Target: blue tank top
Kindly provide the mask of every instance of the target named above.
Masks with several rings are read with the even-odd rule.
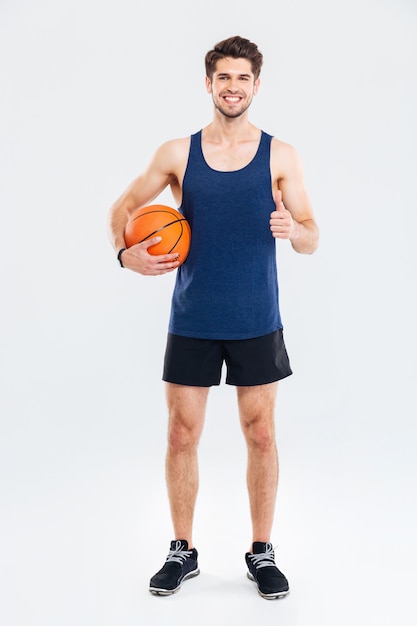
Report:
[[[202,151],[201,130],[191,136],[190,150],[182,190],[182,203],[179,209],[190,223],[192,233],[190,250],[187,259],[178,269],[173,293],[168,332],[187,337],[214,339],[244,339],[258,337],[282,328],[279,306],[275,241],[270,230],[270,213],[276,209],[273,198],[270,168],[270,146],[272,137],[263,131],[257,151],[251,162],[241,169],[234,171],[218,171],[211,168],[206,162]]]

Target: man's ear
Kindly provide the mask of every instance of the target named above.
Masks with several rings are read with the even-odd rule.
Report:
[[[254,83],[254,95],[256,95],[259,89],[260,85],[260,78],[258,78]]]
[[[206,76],[205,79],[206,89],[208,93],[211,93],[211,82],[210,78]]]

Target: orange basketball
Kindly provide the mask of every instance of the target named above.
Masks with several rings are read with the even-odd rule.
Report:
[[[180,265],[184,262],[189,252],[191,237],[191,230],[188,222],[182,214],[177,210],[165,205],[156,204],[143,207],[136,210],[132,213],[126,225],[124,234],[126,246],[129,247],[135,244],[143,242],[156,236],[163,237],[160,242],[148,248],[148,252],[153,255],[157,255],[173,253],[179,253],[179,259]]]

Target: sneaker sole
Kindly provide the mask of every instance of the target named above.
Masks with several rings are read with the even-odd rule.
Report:
[[[247,577],[258,586],[258,593],[262,598],[270,600],[279,599],[283,598],[288,595],[290,591],[289,589],[284,591],[267,594],[263,593],[259,588],[255,579],[251,573],[247,571]]]
[[[149,587],[149,591],[154,595],[167,596],[172,595],[179,591],[183,582],[200,574],[200,570],[198,569],[190,572],[183,577],[179,585],[175,589],[169,590],[161,588]]]

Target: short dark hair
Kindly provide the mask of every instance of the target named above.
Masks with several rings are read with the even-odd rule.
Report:
[[[256,44],[246,39],[239,36],[235,36],[224,40],[216,44],[213,49],[208,52],[205,57],[206,76],[211,80],[216,69],[217,61],[222,58],[229,57],[237,59],[241,57],[250,61],[255,80],[259,78],[260,73],[263,62],[263,56]]]

